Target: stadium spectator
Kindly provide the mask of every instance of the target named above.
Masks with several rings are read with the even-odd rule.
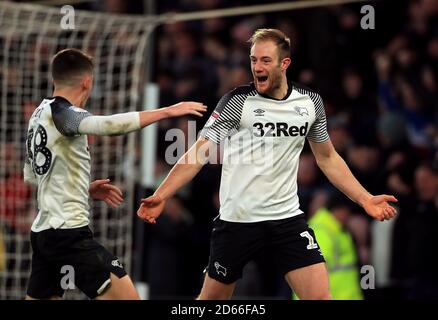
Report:
[[[430,259],[430,249],[438,245],[436,234],[436,226],[438,226],[438,171],[427,164],[421,164],[414,170],[414,181],[416,197],[404,205],[400,210],[400,216],[396,221],[394,233],[393,246],[392,275],[397,280],[404,290],[404,298],[409,299],[438,299],[438,279],[435,268]]]
[[[348,230],[348,221],[353,213],[351,202],[341,194],[336,193],[330,195],[326,208],[320,208],[309,220],[309,225],[314,231],[323,254],[326,261],[329,277],[330,287],[330,291],[334,300],[359,300],[363,299],[363,294],[360,285],[360,281],[357,252],[353,238],[351,234]]]
[[[150,299],[168,299],[183,296],[192,296],[196,293],[190,290],[197,281],[197,276],[193,277],[193,273],[192,256],[195,256],[191,239],[193,234],[193,217],[184,205],[181,197],[175,196],[167,203],[163,213],[163,219],[158,222],[155,228],[150,228],[150,239],[148,250],[149,254],[148,259],[148,275],[147,277],[150,288]]]

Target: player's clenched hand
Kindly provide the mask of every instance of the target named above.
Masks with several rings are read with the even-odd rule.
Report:
[[[140,201],[142,202],[137,212],[137,215],[142,219],[151,224],[155,224],[157,219],[161,213],[164,207],[165,203],[165,201],[158,196],[154,195]]]
[[[396,209],[389,204],[389,202],[395,202],[399,201],[393,196],[387,195],[377,195],[379,196],[374,196],[368,199],[363,205],[363,207],[368,214],[372,217],[381,221],[388,220],[392,219],[396,214]]]
[[[207,106],[203,105],[202,103],[189,101],[190,102],[181,102],[176,104],[169,107],[168,108],[169,115],[172,117],[176,117],[190,114],[195,115],[201,117],[203,112],[207,111]]]
[[[92,198],[96,200],[101,200],[105,202],[114,209],[121,205],[124,201],[122,191],[117,187],[109,183],[111,181],[108,179],[104,179],[102,180],[96,180],[91,183],[90,182],[89,193]]]

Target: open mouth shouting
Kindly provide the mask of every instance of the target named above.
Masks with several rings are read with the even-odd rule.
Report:
[[[268,76],[264,76],[258,76],[254,77],[256,78],[257,89],[263,91],[267,89],[268,85]]]

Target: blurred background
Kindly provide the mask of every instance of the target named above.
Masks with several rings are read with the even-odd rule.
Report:
[[[174,142],[165,136],[169,129],[176,128],[188,134],[191,121],[196,121],[195,131],[200,131],[222,95],[238,86],[251,82],[248,39],[257,28],[279,28],[292,39],[292,64],[288,71],[289,79],[317,91],[324,101],[329,133],[333,143],[360,182],[373,194],[385,193],[397,196],[398,217],[388,222],[373,222],[363,210],[337,193],[318,168],[307,143],[300,158],[298,185],[301,207],[317,235],[328,265],[335,298],[346,299],[438,299],[438,276],[433,262],[438,240],[435,234],[438,222],[438,0],[388,0],[324,6],[312,8],[163,23],[147,31],[148,37],[139,63],[135,62],[136,38],[108,37],[103,52],[98,51],[101,66],[98,71],[105,78],[96,91],[121,91],[120,86],[104,86],[105,81],[112,81],[122,74],[128,74],[123,98],[116,101],[134,110],[142,109],[147,98],[142,88],[149,82],[157,84],[158,106],[167,106],[183,100],[202,101],[210,111],[202,119],[182,118],[161,121],[154,129],[154,142],[147,151],[153,153],[153,181],[145,184],[141,176],[145,144],[139,143],[140,135],[132,134],[133,140],[97,138],[89,142],[93,154],[118,153],[114,165],[113,181],[128,189],[125,206],[118,210],[96,207],[93,219],[104,219],[105,228],[120,217],[128,221],[114,236],[124,247],[121,253],[144,297],[151,299],[191,299],[198,294],[202,284],[202,273],[208,262],[210,236],[213,218],[217,216],[219,205],[218,194],[221,164],[207,164],[191,183],[170,200],[156,225],[150,226],[136,218],[135,212],[142,198],[151,194],[173,166],[164,157]],[[35,215],[34,190],[23,184],[21,172],[27,119],[51,86],[47,83],[32,94],[35,73],[25,75],[12,67],[14,59],[20,65],[20,44],[9,50],[5,45],[13,31],[2,31],[0,40],[5,48],[0,56],[2,83],[0,87],[1,105],[0,178],[0,281],[1,298],[19,298],[28,273],[30,248],[27,239],[30,223]],[[270,1],[186,0],[135,1],[108,0],[104,1],[15,1],[15,5],[29,3],[51,5],[53,10],[70,3],[77,11],[86,10],[100,22],[101,14],[115,14],[139,26],[143,17],[171,12],[180,13],[271,3]],[[268,251],[247,266],[235,292],[235,298],[264,299],[291,299],[291,291],[271,263]],[[371,4],[375,12],[375,29],[361,29],[361,6]],[[93,160],[94,178],[104,178],[113,169],[104,170],[106,160]],[[127,68],[103,68],[112,58],[126,60]],[[29,99],[14,99],[17,92],[14,87],[29,88]],[[96,231],[103,244],[113,235],[96,225]],[[37,71],[42,83],[48,82],[47,63]],[[8,22],[6,9],[0,6],[0,25]],[[59,40],[52,50],[76,43]],[[111,49],[116,44],[124,41],[129,50]],[[96,93],[93,100],[105,104],[108,100]],[[110,108],[98,109],[102,113],[128,110]],[[341,294],[354,287],[358,289],[350,297]],[[94,19],[84,15],[83,21],[92,26]],[[374,274],[366,273],[368,266],[373,266]],[[118,30],[116,21],[108,30]],[[192,142],[185,141],[183,148],[188,148]],[[138,99],[130,100],[135,90]],[[39,53],[38,60],[44,60],[44,54]],[[36,52],[26,47],[31,56]],[[85,31],[76,38],[86,37]],[[46,51],[48,62],[51,50]]]

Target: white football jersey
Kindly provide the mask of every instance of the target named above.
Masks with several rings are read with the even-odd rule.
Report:
[[[32,226],[32,231],[37,232],[51,228],[57,229],[74,228],[89,225],[89,208],[90,158],[87,135],[80,135],[78,130],[81,120],[92,115],[85,110],[75,107],[65,99],[61,97],[45,98],[34,112],[29,122],[26,145],[27,153],[24,169],[24,180],[32,182],[38,186],[37,199],[39,212]]]
[[[283,219],[301,214],[297,190],[297,174],[299,159],[306,138],[314,142],[321,143],[329,140],[323,103],[319,95],[311,90],[289,82],[287,96],[282,100],[274,99],[258,93],[253,84],[239,87],[223,96],[201,133],[201,136],[218,144],[224,142],[224,149],[220,193],[220,219],[232,222],[253,222]]]

